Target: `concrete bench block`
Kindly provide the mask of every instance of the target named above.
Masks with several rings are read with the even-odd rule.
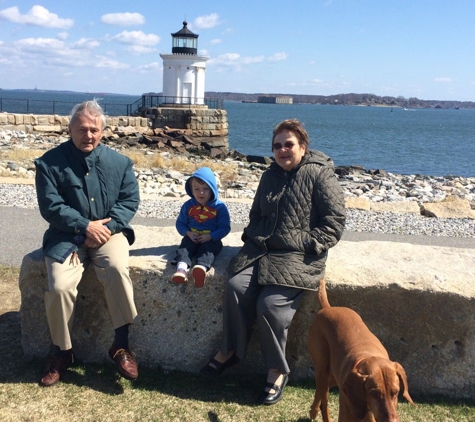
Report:
[[[357,311],[386,347],[392,360],[400,362],[407,372],[411,392],[459,397],[475,398],[472,379],[475,375],[475,291],[474,280],[475,250],[386,242],[341,242],[330,251],[326,276],[329,301],[334,306],[348,306]],[[169,370],[176,369],[196,373],[217,350],[222,330],[222,295],[227,276],[225,269],[229,260],[241,246],[240,233],[232,233],[224,239],[225,247],[207,278],[204,289],[196,289],[191,280],[186,285],[175,285],[169,281],[174,269],[167,263],[181,239],[174,228],[136,226],[137,242],[132,246],[129,263],[139,317],[131,329],[131,348],[136,352],[140,367],[159,367]],[[80,284],[73,333],[73,344],[77,357],[85,361],[100,362],[107,358],[107,352],[113,339],[113,331],[102,290],[93,269],[88,267]],[[46,357],[50,342],[43,301],[47,285],[45,265],[40,251],[35,251],[24,257],[20,274],[22,345],[26,358]],[[287,355],[294,379],[313,378],[312,365],[307,349],[307,331],[319,306],[315,292],[308,291],[290,327]],[[251,337],[247,359],[235,370],[247,372],[265,372],[255,331]]]

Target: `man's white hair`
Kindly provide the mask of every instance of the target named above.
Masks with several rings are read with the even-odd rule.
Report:
[[[89,116],[100,117],[102,121],[102,130],[104,130],[106,126],[106,117],[101,107],[95,99],[91,100],[88,100],[78,104],[75,106],[73,108],[70,115],[70,126],[77,117],[85,115]]]

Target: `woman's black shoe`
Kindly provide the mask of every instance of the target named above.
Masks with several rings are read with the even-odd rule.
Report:
[[[200,370],[200,374],[205,377],[210,378],[215,378],[220,375],[221,375],[224,370],[238,363],[239,361],[239,357],[238,359],[234,353],[228,360],[222,363],[218,362],[215,358],[210,359],[210,361]]]
[[[288,374],[284,374],[283,377],[282,383],[280,386],[267,382],[263,392],[260,394],[258,399],[259,403],[269,405],[275,404],[282,399],[284,389],[288,382]],[[275,393],[271,393],[265,390],[267,389],[271,390],[273,389]]]

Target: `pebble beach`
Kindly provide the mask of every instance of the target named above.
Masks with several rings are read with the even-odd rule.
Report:
[[[418,203],[443,201],[449,196],[467,199],[475,209],[475,177],[467,178],[455,176],[435,177],[416,175],[395,175],[382,170],[370,173],[360,168],[340,169],[338,177],[346,198],[366,198],[372,202],[414,202]],[[346,230],[360,232],[374,232],[426,236],[475,237],[475,218],[433,218],[413,213],[377,212],[348,208]],[[189,175],[167,169],[135,169],[140,186],[142,199],[137,216],[145,217],[175,219],[185,198],[184,183]],[[218,184],[221,198],[228,206],[233,224],[247,225],[251,202],[261,174],[265,170],[266,165],[233,160],[226,157],[222,165],[231,164],[237,166],[238,178],[230,184],[220,180]],[[0,160],[0,175],[9,178],[9,183],[0,183],[0,206],[37,209],[36,193],[32,182],[34,178],[34,166],[30,163]],[[41,144],[43,149],[47,149],[66,139],[30,135],[1,131],[0,136],[0,151],[10,148],[36,148]],[[28,180],[32,183],[20,183],[20,180]],[[190,160],[201,160],[196,157],[189,157]]]
[[[400,214],[391,212],[371,212],[354,209],[347,209],[347,220],[345,230],[351,231],[431,236],[441,236],[475,238],[475,220],[471,219],[445,218],[430,218],[411,213]],[[36,193],[33,184],[2,183],[0,187],[0,207],[13,207],[33,209],[37,209]],[[181,205],[185,201],[180,198],[173,199],[160,197],[153,199],[150,194],[143,194],[147,199],[142,199],[137,216],[170,219],[176,219]],[[232,224],[247,225],[250,206],[250,201],[228,200],[224,199],[230,212]]]

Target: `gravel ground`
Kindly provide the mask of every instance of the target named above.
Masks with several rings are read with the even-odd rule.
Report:
[[[425,217],[411,213],[405,214],[398,214],[387,212],[372,212],[349,209],[347,221],[345,229],[348,231],[426,236],[439,236],[469,238],[475,238],[475,219],[445,219]],[[30,185],[0,184],[0,206],[33,209],[37,209],[36,194],[34,187]],[[137,217],[144,217],[175,220],[183,200],[159,200],[145,199],[141,203]],[[227,203],[233,224],[242,225],[247,224],[250,205],[249,201],[244,203],[231,201]]]

